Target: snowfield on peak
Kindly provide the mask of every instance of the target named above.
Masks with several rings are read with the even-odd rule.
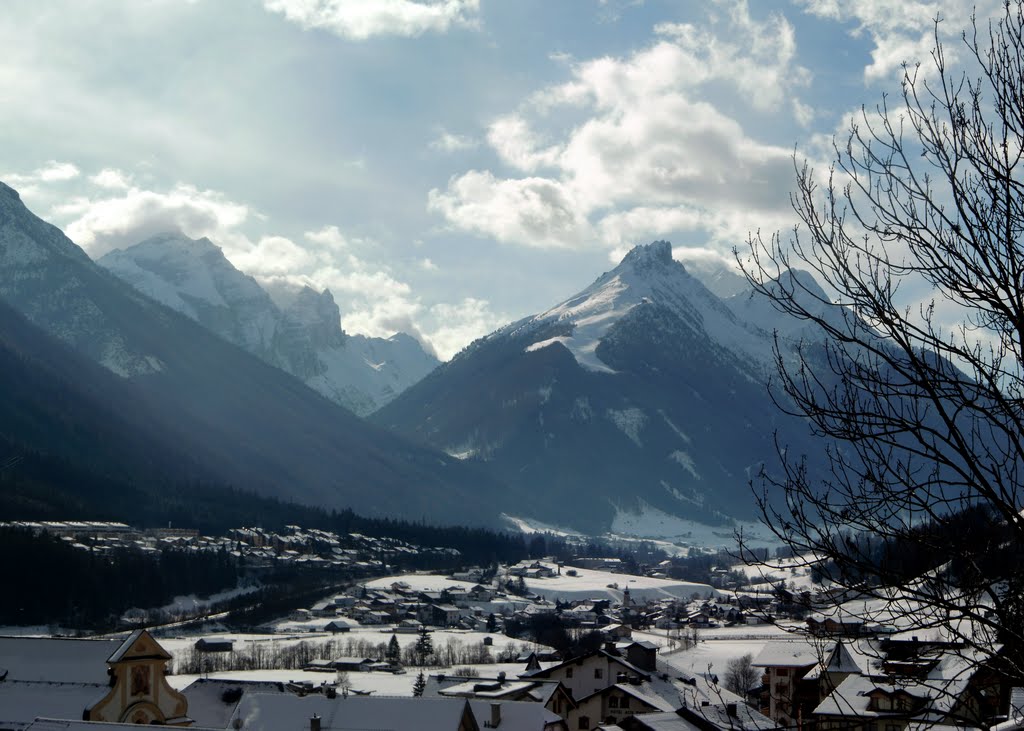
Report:
[[[524,349],[529,353],[559,342],[568,349],[583,368],[595,372],[616,373],[597,353],[598,347],[611,328],[637,306],[648,302],[667,306],[694,330],[702,330],[722,345],[760,365],[769,363],[771,358],[771,341],[765,334],[741,323],[726,304],[687,272],[683,264],[673,259],[671,245],[663,240],[634,248],[615,269],[604,274],[586,289],[543,313],[507,326],[496,334],[508,334],[535,331],[547,334],[550,327],[564,324],[570,333],[539,339]]]

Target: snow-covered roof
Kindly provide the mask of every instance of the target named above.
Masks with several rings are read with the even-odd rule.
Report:
[[[0,728],[19,728],[41,716],[80,719],[86,709],[109,693],[109,684],[23,682],[9,679],[0,683]]]
[[[123,645],[123,640],[112,640],[23,637],[0,637],[0,666],[8,671],[7,681],[15,680],[58,683],[95,683],[106,685],[108,681],[106,661]]]
[[[284,686],[281,682],[219,679],[207,679],[199,678],[181,691],[188,701],[188,715],[200,726],[222,729],[227,728],[235,708],[245,693],[260,692],[284,692]]]
[[[817,664],[825,654],[825,649],[822,645],[814,643],[806,639],[775,641],[766,643],[762,650],[755,658],[752,664],[757,667],[804,667]]]
[[[469,701],[463,698],[434,698],[349,696],[332,699],[317,695],[301,696],[289,694],[270,694],[254,693],[244,695],[231,720],[232,725],[238,720],[246,731],[281,731],[287,729],[308,728],[309,718],[319,715],[322,731],[342,731],[368,729],[388,729],[392,731],[455,731],[467,710],[475,715],[481,728],[490,717],[492,701]],[[510,720],[509,727],[528,728],[531,720],[549,719],[555,722],[558,718],[536,703],[500,702],[501,718]],[[542,728],[544,724],[538,723],[534,728]]]

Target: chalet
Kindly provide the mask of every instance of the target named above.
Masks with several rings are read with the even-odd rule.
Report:
[[[661,711],[670,713],[676,707],[664,699],[652,693],[639,684],[617,683],[608,686],[578,700],[576,709],[570,714],[569,721],[570,727],[577,729],[586,729],[594,727],[599,723],[610,724],[617,724],[625,718],[639,714]]]
[[[619,654],[613,654],[604,649],[599,649],[542,670],[531,671],[522,677],[558,680],[572,693],[573,698],[584,698],[616,682],[618,677],[635,678],[650,680],[650,674],[635,666]]]

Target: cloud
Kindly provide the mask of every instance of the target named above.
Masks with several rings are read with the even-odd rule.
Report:
[[[95,258],[113,249],[132,245],[152,235],[170,230],[179,230],[191,237],[209,236],[214,239],[223,239],[225,234],[245,221],[251,210],[246,205],[233,202],[221,193],[185,184],[178,184],[166,192],[131,187],[118,193],[107,191],[100,195],[76,197],[53,208],[52,215],[67,222],[63,227],[68,236]]]
[[[89,178],[90,182],[100,187],[110,189],[129,189],[131,186],[131,176],[112,168],[106,168]]]
[[[970,27],[972,15],[977,16],[979,28],[984,28],[989,19],[998,17],[1002,11],[1002,0],[980,0],[975,3],[965,3],[958,0],[796,0],[809,14],[843,23],[852,23],[851,35],[858,36],[867,34],[874,44],[870,63],[864,69],[864,80],[869,83],[884,80],[902,74],[902,63],[929,62],[937,29],[940,40],[946,43],[947,60],[951,61],[957,56],[960,32]],[[934,21],[938,18],[942,19],[937,28]]]
[[[442,214],[456,228],[492,237],[502,241],[540,248],[581,246],[589,236],[588,225],[571,193],[561,181],[545,178],[499,179],[488,171],[471,171],[450,180],[446,191],[431,190],[428,196],[428,209]]]
[[[480,142],[470,137],[453,134],[442,130],[439,136],[428,144],[430,149],[445,152],[458,152],[477,148]]]
[[[19,190],[20,195],[30,198],[37,197],[41,192],[40,187],[48,184],[65,182],[73,180],[80,176],[81,172],[77,166],[69,162],[61,162],[54,160],[49,160],[45,164],[29,173],[25,174],[12,173],[4,174],[1,179],[12,187]]]
[[[429,332],[428,336],[438,356],[445,360],[449,359],[470,342],[491,332],[508,322],[509,318],[498,315],[491,311],[489,301],[469,297],[455,304],[437,304],[430,308],[430,315],[436,324]]]
[[[325,30],[345,39],[362,41],[378,36],[415,37],[427,32],[445,32],[454,26],[473,27],[478,24],[479,0],[305,0],[264,0],[263,6],[269,11],[282,14],[286,19],[308,30],[317,29]]]
[[[797,63],[794,30],[780,14],[759,22],[752,18],[745,0],[715,0],[715,13],[703,24],[659,24],[650,45],[624,57],[606,56],[571,64],[568,80],[536,90],[514,111],[497,117],[488,127],[487,142],[502,164],[519,175],[502,176],[490,170],[471,170],[451,177],[445,190],[430,190],[427,209],[442,215],[452,227],[521,246],[575,248],[602,245],[615,248],[629,242],[680,231],[705,231],[727,251],[765,221],[788,221],[791,214],[787,192],[793,180],[792,149],[764,143],[750,136],[738,119],[707,99],[712,86],[719,98],[725,88],[730,105],[759,120],[768,112],[807,125],[813,114],[797,95],[809,82],[811,73]]]

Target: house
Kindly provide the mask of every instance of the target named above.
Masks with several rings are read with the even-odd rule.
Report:
[[[10,637],[0,638],[0,653],[6,672],[0,685],[0,728],[23,728],[38,717],[73,719],[92,721],[189,726],[193,720],[187,716],[187,698],[166,683],[166,663],[172,658],[143,628],[133,632],[124,640],[98,640]]]
[[[822,689],[827,693],[813,712],[820,730],[880,728],[893,731],[933,726],[982,727],[990,725],[992,719],[1008,715],[1010,690],[1004,679],[990,668],[982,651],[951,642],[883,641],[871,642],[872,659],[861,673],[844,673],[837,684],[823,684]]]
[[[522,677],[558,680],[571,692],[573,698],[584,698],[617,682],[620,677],[649,680],[651,675],[635,666],[619,654],[614,654],[604,649],[598,649],[550,667],[525,673]]]
[[[572,729],[590,729],[599,723],[616,724],[628,717],[639,714],[655,712],[670,712],[674,710],[673,704],[649,691],[640,684],[617,683],[601,689],[577,701],[577,708],[570,714],[569,723]]]
[[[324,630],[325,631],[333,633],[346,633],[351,631],[355,627],[359,627],[358,623],[351,620],[343,619],[339,618],[331,621],[325,625]]]
[[[484,701],[506,701],[535,702],[564,719],[568,718],[568,714],[575,708],[576,704],[568,690],[558,681],[519,678],[511,680],[501,673],[495,678],[471,678],[460,676],[437,675],[429,677],[423,697],[461,697]]]
[[[819,700],[819,694],[816,675],[805,680],[805,676],[822,662],[827,649],[823,644],[802,640],[768,642],[754,660],[752,666],[764,668],[765,672],[763,684],[766,692],[759,710],[780,726],[795,726],[798,719],[808,717]]]
[[[195,649],[200,652],[210,653],[221,652],[229,652],[233,651],[233,640],[225,639],[212,639],[202,638],[194,644]]]

